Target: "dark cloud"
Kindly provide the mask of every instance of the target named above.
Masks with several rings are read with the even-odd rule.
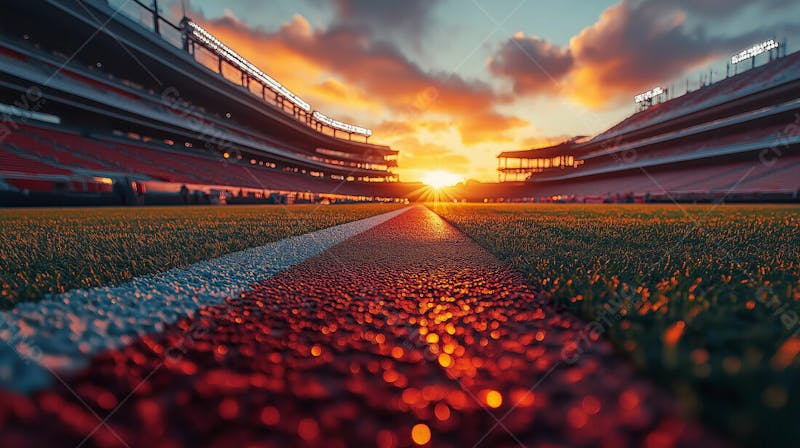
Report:
[[[569,49],[560,48],[540,38],[533,36],[528,37],[518,34],[504,42],[488,62],[488,70],[495,75],[513,80],[513,91],[518,94],[555,92],[561,79],[573,68],[573,59]]]
[[[335,0],[331,2],[327,0],[311,0],[312,2],[325,5],[333,4],[336,15],[333,26],[343,26],[369,30],[374,37],[402,36],[418,42],[432,23],[432,13],[442,0]]]

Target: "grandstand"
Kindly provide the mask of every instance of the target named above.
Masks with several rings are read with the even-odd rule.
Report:
[[[397,199],[396,150],[369,141],[373,131],[327,117],[188,18],[174,24],[143,2],[129,1],[124,9],[114,1],[89,0],[81,2],[46,0],[19,2],[2,0],[3,15],[0,33],[0,112],[3,118],[0,128],[0,201],[5,205],[227,202],[364,201]]]
[[[521,198],[543,201],[593,202],[700,201],[797,201],[800,188],[800,52],[770,59],[768,63],[737,74],[670,100],[649,104],[640,111],[593,138],[574,138],[554,146],[523,151],[502,152],[498,157],[498,168],[503,184],[453,192],[457,196],[468,196],[474,199]]]

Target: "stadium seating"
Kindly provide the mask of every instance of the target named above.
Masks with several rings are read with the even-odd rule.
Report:
[[[624,158],[632,162],[654,165],[671,161],[677,157],[690,158],[707,157],[715,153],[737,145],[756,144],[760,142],[768,147],[771,142],[778,142],[786,125],[782,123],[778,123],[754,129],[733,129],[727,135],[720,137],[702,137],[686,140],[678,140],[661,144],[657,146],[646,146],[639,148],[633,153],[626,153],[622,151],[606,153],[607,157],[599,158],[591,158],[591,153],[584,158],[585,162],[582,172],[592,171],[608,167],[618,167],[622,164],[620,159]],[[549,176],[559,176],[558,172],[546,173],[539,179],[545,179]]]
[[[2,166],[0,166],[0,172],[7,173],[42,174],[49,175],[69,175],[71,172],[65,169],[55,167],[47,163],[25,156],[12,152],[6,149],[0,148],[0,156],[2,159]]]
[[[87,175],[118,176],[132,176],[138,179],[180,184],[211,185],[229,189],[243,188],[287,192],[336,192],[346,195],[365,195],[363,185],[353,185],[275,168],[269,168],[247,160],[227,159],[204,150],[167,148],[160,144],[156,145],[139,142],[124,142],[117,138],[100,140],[61,130],[20,124],[17,131],[10,135],[7,141],[16,151],[26,156],[4,150],[2,171],[32,174],[69,175],[80,173]],[[37,185],[43,188],[51,183]]]
[[[763,163],[756,155],[747,160],[729,162],[718,165],[707,164],[698,166],[653,170],[641,169],[611,176],[597,177],[589,177],[569,182],[536,184],[533,191],[537,197],[564,196],[575,196],[580,199],[598,195],[604,199],[615,200],[615,196],[624,195],[638,196],[649,195],[661,195],[667,197],[685,194],[693,194],[703,196],[767,193],[784,193],[794,197],[800,190],[800,154],[791,154],[777,159],[770,163]]]
[[[191,123],[201,123],[206,134],[250,142],[288,153],[293,153],[299,160],[312,160],[316,155],[311,147],[303,151],[296,147],[250,129],[241,127],[230,120],[224,120],[190,104],[184,108],[177,108],[152,92],[142,90],[136,91],[136,87],[94,69],[88,70],[69,60],[64,60],[59,72],[50,74],[50,85],[63,84],[68,90],[84,92],[88,95],[99,95],[106,103],[132,109],[145,116],[162,116],[166,122],[184,124],[191,129]],[[184,166],[172,166],[181,163],[181,158],[166,164],[160,155],[143,149],[135,151],[118,150],[104,155],[104,147],[94,142],[79,142],[72,136],[50,132],[51,141],[59,142],[53,154],[42,154],[39,148],[30,148],[43,157],[62,156],[68,165],[94,169],[109,169],[116,172],[137,173],[172,182],[187,182],[204,183],[213,180],[224,180],[226,184],[244,182],[236,177],[237,169],[219,172],[216,167],[207,167],[213,172],[212,179],[202,173],[195,173]],[[12,64],[35,71],[49,72],[46,64],[42,64],[15,51],[5,48],[0,58],[14,59]],[[58,153],[59,148],[78,151],[78,158],[85,157],[92,160],[76,161]],[[189,164],[196,162],[203,166],[207,166],[207,161],[188,160]],[[141,163],[156,164],[146,167]],[[47,58],[57,55],[39,56]],[[58,140],[64,136],[64,141]]]
[[[657,122],[687,114],[701,109],[728,102],[758,90],[763,90],[773,85],[800,78],[800,53],[795,53],[761,66],[717,82],[690,93],[653,106],[635,114],[599,135],[595,140],[600,140],[649,126]]]
[[[80,157],[74,152],[63,149],[59,150],[52,143],[42,139],[40,140],[20,132],[14,132],[7,138],[6,143],[13,145],[20,150],[31,152],[44,160],[53,162],[57,164],[74,168],[83,168],[91,170],[109,170],[108,166],[99,163],[95,161]]]

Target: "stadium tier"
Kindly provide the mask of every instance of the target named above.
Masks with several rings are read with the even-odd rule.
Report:
[[[505,152],[498,155],[498,170],[504,183],[453,191],[454,196],[474,199],[525,198],[531,200],[589,202],[692,201],[797,201],[800,188],[800,53],[786,55],[681,96],[649,106],[593,138],[578,137],[554,146],[530,150]]]
[[[125,202],[160,202],[191,197],[211,201],[378,200],[392,200],[402,196],[396,186],[397,151],[370,142],[371,130],[327,117],[188,18],[175,24],[137,1],[123,7],[112,1],[44,1],[14,2],[0,0],[3,14],[0,36],[0,112],[3,118],[0,134],[0,195],[5,203],[53,202],[54,195],[62,197],[59,203],[73,203],[66,197],[104,192]],[[145,15],[150,21],[136,20]]]

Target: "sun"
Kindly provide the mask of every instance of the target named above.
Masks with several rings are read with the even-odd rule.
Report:
[[[443,188],[453,186],[464,180],[461,176],[442,170],[437,170],[435,171],[430,171],[422,177],[422,182],[432,188],[437,190]]]

